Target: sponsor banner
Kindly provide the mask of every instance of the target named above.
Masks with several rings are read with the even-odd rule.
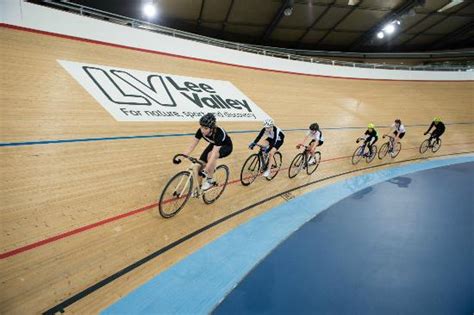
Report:
[[[118,121],[196,121],[206,113],[214,113],[219,121],[260,121],[268,117],[254,102],[231,83],[227,81],[206,79],[143,71],[98,65],[59,60],[58,61],[75,80],[82,86]]]

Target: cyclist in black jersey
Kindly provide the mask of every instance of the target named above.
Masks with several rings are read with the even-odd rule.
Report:
[[[373,123],[369,123],[368,126],[368,128],[364,134],[365,135],[361,138],[365,138],[364,145],[367,145],[369,150],[369,151],[368,155],[366,152],[365,156],[372,156],[373,149],[372,146],[376,143],[378,139],[378,135],[376,129],[375,131],[375,126]],[[357,140],[356,142],[358,143],[359,141]]]
[[[272,119],[269,118],[264,120],[263,124],[264,126],[253,142],[249,146],[250,149],[253,149],[254,147],[260,140],[266,134],[266,139],[267,147],[265,153],[269,153],[268,161],[272,161],[274,153],[278,151],[281,146],[283,145],[285,136],[280,128],[276,127]],[[267,168],[264,172],[263,176],[267,177],[271,175],[267,164]]]
[[[431,144],[431,139],[434,138],[438,141],[440,136],[444,133],[446,129],[445,125],[441,120],[439,117],[435,117],[432,122],[428,129],[424,134],[425,135],[427,135],[434,126],[435,130],[431,133],[430,140],[429,138]]]
[[[224,129],[216,125],[216,118],[211,112],[201,117],[200,122],[200,128],[196,131],[194,139],[188,149],[183,154],[188,156],[195,149],[201,138],[210,143],[202,153],[199,159],[204,162],[206,162],[206,165],[200,173],[206,179],[202,184],[202,190],[206,190],[213,186],[214,182],[212,178],[217,163],[217,159],[226,157],[230,155],[233,149],[232,140]]]

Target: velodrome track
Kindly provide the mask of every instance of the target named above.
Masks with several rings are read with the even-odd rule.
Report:
[[[285,201],[281,194],[288,191],[294,196],[343,179],[398,164],[413,163],[434,155],[418,153],[425,129],[434,116],[440,116],[448,124],[442,148],[434,157],[459,155],[474,152],[474,82],[431,82],[363,80],[321,77],[252,69],[195,60],[55,36],[2,25],[0,29],[2,129],[0,146],[2,176],[1,195],[1,217],[2,227],[0,312],[5,313],[37,313],[64,306],[66,311],[82,313],[97,312],[179,260],[238,225]],[[157,214],[156,201],[166,181],[184,166],[175,166],[170,162],[173,155],[185,149],[197,127],[196,123],[117,122],[60,66],[57,59],[193,77],[230,81],[271,116],[286,133],[283,167],[287,167],[297,151],[294,146],[304,135],[304,130],[316,119],[322,127],[326,141],[322,149],[323,162],[313,176],[301,175],[290,181],[284,171],[271,182],[259,179],[251,187],[243,187],[238,181],[241,166],[250,152],[246,146],[255,136],[260,124],[225,122],[220,125],[230,132],[234,145],[234,153],[224,161],[231,169],[230,183],[220,200],[209,207],[194,199],[174,218],[165,221]],[[349,161],[356,146],[355,139],[364,132],[368,121],[386,127],[396,118],[400,118],[407,127],[407,134],[403,141],[403,150],[395,160],[374,161],[368,165],[363,161],[355,168]],[[153,253],[157,256],[125,272],[118,273]],[[100,286],[101,281],[113,275],[117,276]],[[202,143],[195,155],[204,148]]]

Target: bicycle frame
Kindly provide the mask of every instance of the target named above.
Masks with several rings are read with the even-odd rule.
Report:
[[[194,158],[185,156],[183,155],[178,155],[175,157],[182,156],[188,158],[192,163],[188,168],[186,171],[189,172],[190,175],[185,184],[182,190],[179,195],[179,198],[181,198],[188,187],[188,186],[192,180],[193,185],[194,189],[193,189],[191,197],[197,198],[203,194],[200,183],[199,184],[198,178],[200,169],[204,167],[206,165],[202,162]],[[177,187],[181,187],[182,182],[184,179],[183,177],[179,182]]]

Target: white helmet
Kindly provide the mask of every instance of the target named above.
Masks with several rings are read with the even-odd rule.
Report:
[[[264,120],[263,123],[264,128],[270,128],[274,126],[274,123],[272,119],[270,118],[268,118]]]

